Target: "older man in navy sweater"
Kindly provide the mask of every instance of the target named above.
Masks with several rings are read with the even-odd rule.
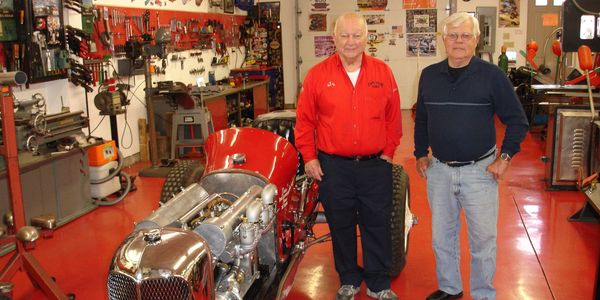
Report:
[[[473,56],[479,37],[479,25],[477,19],[465,13],[456,13],[446,19],[443,38],[448,58],[423,70],[419,83],[414,140],[418,174],[427,178],[427,192],[432,215],[432,238],[436,261],[438,289],[426,298],[430,300],[462,298],[463,292],[460,269],[459,241],[460,213],[462,208],[466,216],[471,255],[471,271],[470,286],[473,299],[495,300],[496,294],[493,282],[496,265],[496,248],[498,205],[498,182],[509,166],[511,158],[520,150],[520,145],[528,129],[527,119],[510,83],[502,71],[495,66]],[[501,148],[497,152],[494,114],[506,125],[506,133]],[[432,157],[427,156],[431,147]]]

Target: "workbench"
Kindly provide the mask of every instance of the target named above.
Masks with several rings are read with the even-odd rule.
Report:
[[[236,87],[224,86],[222,91],[217,93],[203,94],[202,97],[206,106],[211,113],[214,129],[216,131],[232,127],[241,127],[249,124],[243,120],[249,118],[254,119],[259,115],[269,112],[268,89],[269,80],[262,81],[251,81]],[[249,95],[251,91],[251,98]]]
[[[25,220],[28,225],[32,217],[47,214],[54,214],[57,227],[62,225],[92,210],[96,207],[92,200],[90,192],[89,168],[87,151],[83,148],[76,148],[70,151],[50,153],[43,155],[34,155],[28,151],[19,151],[19,163],[22,187]],[[4,160],[0,156],[0,207],[0,216],[10,211],[8,190],[7,177]]]
[[[194,96],[202,98],[202,101],[211,114],[212,124],[215,131],[235,127],[249,126],[257,116],[266,113],[270,111],[268,92],[269,79],[261,81],[250,81],[242,83],[235,87],[227,85],[213,86],[203,88],[201,93],[194,93]],[[165,92],[152,97],[154,107],[155,119],[155,127],[158,137],[166,142],[159,142],[158,149],[159,159],[165,159],[171,157],[168,155],[170,147],[166,141],[173,142],[172,132],[173,120],[173,115],[177,108]],[[196,139],[203,136],[198,127],[194,129],[194,135]]]

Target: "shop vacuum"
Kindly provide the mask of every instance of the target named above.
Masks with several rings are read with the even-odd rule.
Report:
[[[115,141],[109,141],[88,148],[88,159],[90,172],[91,196],[96,200],[94,204],[102,206],[113,205],[121,201],[129,192],[132,188],[132,180],[130,176],[122,171],[123,163],[123,156],[116,146]],[[116,199],[108,198],[116,194]]]

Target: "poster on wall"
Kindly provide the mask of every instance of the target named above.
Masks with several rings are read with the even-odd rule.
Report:
[[[315,14],[310,14],[309,17],[310,24],[309,27],[309,31],[320,32],[327,31],[327,14],[322,14],[319,13]]]
[[[357,5],[360,11],[361,10],[365,10],[363,11],[370,10],[385,10],[387,6],[388,0],[357,0]]]
[[[262,19],[274,19],[279,20],[280,18],[280,3],[278,2],[262,2],[257,4],[258,6],[258,10]]]
[[[311,11],[316,12],[323,12],[328,11],[330,10],[328,0],[311,0]]]
[[[398,38],[402,38],[404,37],[404,33],[402,25],[392,25],[391,28],[391,33],[397,35]]]
[[[437,9],[418,9],[416,10],[407,10],[406,25],[406,29],[407,33],[419,33],[436,32],[437,28]]]
[[[499,27],[519,27],[520,23],[519,17],[520,13],[519,7],[520,3],[519,4],[520,0],[499,0]]]
[[[232,0],[223,0],[223,9],[224,13],[233,14],[234,12],[234,1]]]
[[[385,40],[385,34],[383,33],[377,32],[377,30],[370,29],[368,32],[367,39],[367,43],[370,47],[369,46],[367,50],[372,56],[376,56],[376,52],[378,51],[378,45],[383,43]]]
[[[432,8],[436,8],[436,0],[403,0],[403,9],[413,9]]]
[[[407,34],[406,51],[406,57],[424,56],[429,57],[436,56],[437,45],[436,44],[436,34]]]
[[[328,57],[335,53],[336,50],[333,38],[330,34],[326,36],[316,36],[314,37],[314,41],[315,57]]]
[[[374,15],[364,15],[365,20],[368,25],[376,25],[385,24],[385,15],[381,14],[378,14]]]

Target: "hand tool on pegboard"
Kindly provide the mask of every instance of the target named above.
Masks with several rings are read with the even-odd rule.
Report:
[[[131,16],[131,18],[138,31],[138,32],[143,33],[143,27],[142,16]]]
[[[69,25],[68,24],[65,28],[66,37],[68,48],[72,53],[85,59],[89,57],[89,49],[88,42],[91,38],[89,34],[80,29],[75,28]]]
[[[105,31],[101,33],[100,34],[100,39],[104,46],[111,50],[109,51],[114,51],[114,42],[112,34],[110,29],[109,18],[109,9],[106,7],[103,8],[102,18],[105,29]]]
[[[128,41],[131,39],[132,35],[131,18],[128,16],[126,16],[125,19],[125,33],[126,41]]]
[[[117,10],[113,8],[110,11],[109,19],[110,18],[112,22],[112,28],[115,28],[117,25]]]
[[[69,81],[73,83],[74,85],[83,87],[87,92],[92,92],[95,90],[90,86],[94,84],[92,75],[92,71],[87,67],[85,65],[81,64],[74,60],[69,61],[70,64]]]
[[[95,86],[98,81],[98,77],[97,68],[96,64],[91,64],[87,65],[89,66],[91,72],[92,78],[92,85]]]
[[[13,57],[13,70],[21,70],[21,60],[19,56],[20,52],[20,48],[21,44],[19,43],[13,43],[13,47],[12,51]]]
[[[143,13],[142,18],[143,26],[143,34],[142,36],[145,41],[148,41],[152,39],[152,37],[150,34],[150,12],[151,11],[147,10]]]

